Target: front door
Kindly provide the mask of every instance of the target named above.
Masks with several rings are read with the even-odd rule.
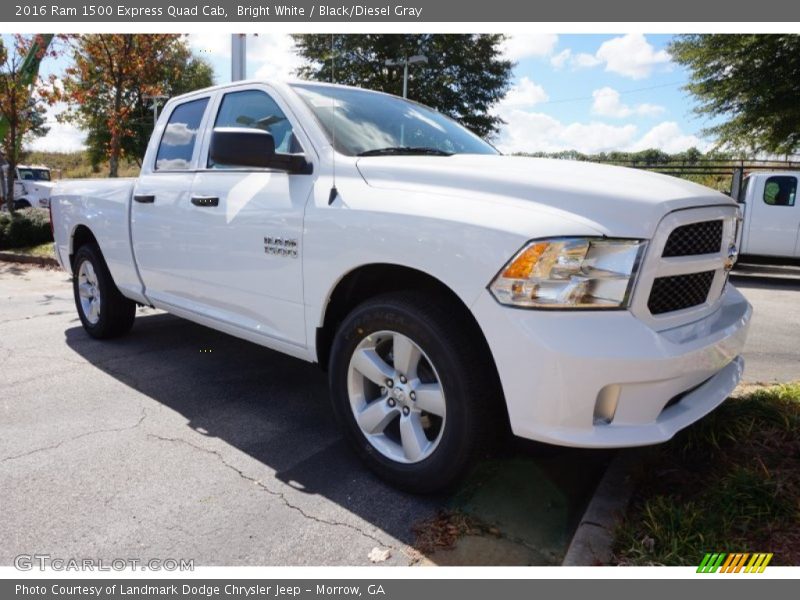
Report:
[[[256,169],[217,164],[206,157],[193,182],[191,197],[194,203],[188,210],[192,231],[198,232],[198,240],[202,240],[202,249],[197,253],[195,278],[198,294],[218,318],[260,334],[302,347],[306,345],[302,279],[302,234],[304,208],[314,186],[314,175],[290,174],[281,170]],[[213,127],[249,127],[263,129],[274,135],[276,153],[301,153],[305,151],[286,112],[264,88],[255,88],[226,92],[219,100]]]

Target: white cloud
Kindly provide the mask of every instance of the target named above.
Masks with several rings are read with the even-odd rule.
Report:
[[[258,79],[290,79],[296,77],[296,71],[303,63],[302,58],[296,53],[293,39],[287,34],[260,34],[254,38],[248,38],[248,46],[247,53],[249,63],[255,67],[254,76]]]
[[[569,60],[571,56],[571,50],[568,48],[550,57],[550,61],[551,65],[557,70],[563,68]]]
[[[565,124],[546,114],[515,109],[502,112],[502,117],[506,122],[497,140],[497,145],[503,152],[532,152],[539,151],[550,152],[573,149],[586,153],[594,153],[626,147],[633,143],[637,130],[635,126],[631,124],[617,126],[594,122]]]
[[[605,64],[606,71],[637,80],[649,77],[655,68],[669,65],[671,58],[668,52],[664,50],[657,50],[646,39],[643,34],[627,34],[607,41],[602,44],[595,54],[581,53],[574,55],[567,49],[550,59],[553,66],[560,69],[567,61],[575,68],[590,68]]]
[[[174,122],[176,123],[171,123],[167,126],[161,139],[161,144],[169,146],[182,146],[189,145],[193,140],[197,132],[197,129],[190,129],[186,123]]]
[[[599,65],[602,61],[594,55],[586,53],[580,53],[575,55],[572,61],[573,65],[578,68],[590,68]]]
[[[501,50],[505,58],[509,60],[516,61],[530,57],[544,57],[549,56],[553,52],[558,40],[558,36],[554,34],[531,34],[527,35],[516,35],[508,36],[506,40],[502,43]]]
[[[26,149],[45,152],[71,152],[83,150],[85,146],[86,133],[71,123],[59,123],[56,117],[66,109],[66,105],[62,103],[57,103],[48,109],[45,115],[46,124],[49,130],[45,136],[33,139],[26,143]]]
[[[49,130],[48,134],[40,138],[36,138],[30,141],[26,146],[29,150],[47,152],[57,152],[66,153],[83,150],[85,147],[85,143],[86,134],[73,124],[69,123],[48,123]]]
[[[187,37],[189,45],[192,50],[196,55],[207,58],[214,57],[230,58],[231,52],[231,35],[227,34],[189,34]]]
[[[537,104],[548,100],[548,96],[544,89],[541,85],[535,83],[527,77],[523,77],[517,84],[512,87],[500,103],[497,110],[501,111],[505,109],[518,108],[529,108]]]
[[[666,121],[654,126],[642,135],[636,125],[631,123],[611,124],[594,121],[586,122],[563,122],[547,114],[501,104],[497,112],[505,122],[495,142],[498,148],[507,153],[524,152],[555,152],[565,150],[575,150],[588,154],[615,151],[635,151],[651,148],[657,148],[670,153],[681,152],[693,146],[706,151],[712,144],[696,136],[683,132],[676,122]]]
[[[605,70],[611,72],[634,79],[642,79],[650,76],[655,67],[668,64],[672,58],[666,50],[656,50],[646,39],[644,35],[636,33],[615,38],[605,42],[601,45],[596,54],[597,58],[606,64]]]
[[[262,33],[257,35],[247,35],[246,40],[246,46],[248,70],[257,79],[289,79],[294,78],[296,69],[302,64],[302,60],[294,50],[294,42],[289,34],[271,33]],[[230,60],[231,54],[231,36],[227,34],[190,34],[188,38],[190,47],[197,55],[212,59]]]
[[[642,150],[650,148],[657,148],[669,153],[675,153],[684,151],[692,147],[696,147],[702,151],[710,150],[711,144],[707,141],[702,139],[694,135],[684,133],[676,122],[669,121],[665,121],[653,127],[633,145],[632,150]]]
[[[593,103],[591,109],[592,113],[601,116],[616,118],[626,118],[634,115],[645,116],[653,116],[664,112],[664,107],[657,105],[646,103],[639,104],[632,107],[622,103],[619,92],[611,87],[604,87],[593,91]]]

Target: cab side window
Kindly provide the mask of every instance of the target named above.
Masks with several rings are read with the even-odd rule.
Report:
[[[274,140],[276,153],[302,153],[303,149],[294,133],[290,122],[282,110],[268,94],[259,90],[246,90],[224,94],[215,122],[215,127],[254,128],[266,131],[272,135]],[[215,168],[223,168],[227,165],[215,164],[209,157],[208,167]]]
[[[790,176],[774,176],[768,178],[765,184],[763,198],[764,202],[769,205],[776,206],[795,206],[797,187],[797,178]]]
[[[156,157],[155,170],[176,171],[181,171],[190,169],[198,132],[208,103],[208,97],[187,102],[176,107],[171,114],[161,139]]]

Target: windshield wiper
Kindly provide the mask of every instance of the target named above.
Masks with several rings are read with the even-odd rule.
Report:
[[[397,146],[395,147],[388,147],[369,150],[361,152],[356,156],[376,156],[399,155],[424,155],[447,156],[452,156],[452,153],[429,147],[421,147]]]

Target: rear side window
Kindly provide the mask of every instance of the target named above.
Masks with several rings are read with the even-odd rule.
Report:
[[[215,127],[255,128],[269,132],[273,136],[276,153],[299,153],[304,150],[294,134],[291,123],[275,101],[265,92],[258,90],[245,90],[225,94],[216,117]],[[208,167],[222,168],[224,165],[215,165],[209,157]]]
[[[189,170],[200,126],[208,101],[208,97],[180,104],[172,112],[161,139],[156,158],[155,169],[160,170],[174,171]]]
[[[766,204],[774,206],[794,206],[796,197],[797,187],[797,178],[790,176],[774,176],[768,178],[765,184],[763,199]]]

